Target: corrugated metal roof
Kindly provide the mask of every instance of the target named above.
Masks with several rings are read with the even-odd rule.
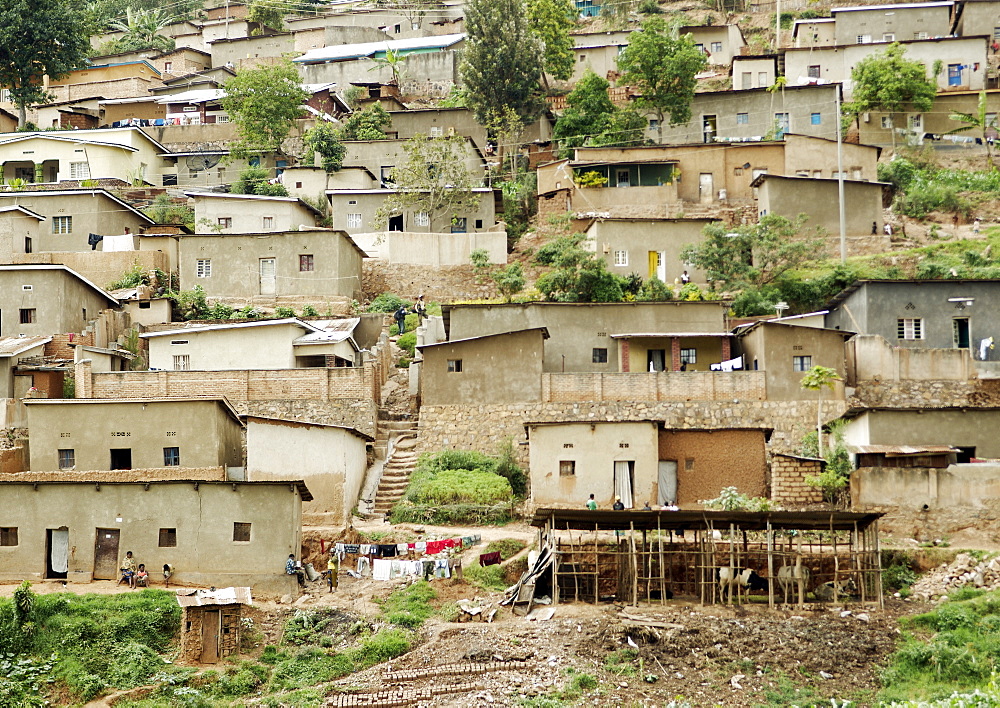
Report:
[[[5,357],[14,356],[32,348],[43,345],[51,341],[52,336],[35,336],[31,337],[6,337],[0,338],[0,357]]]
[[[706,529],[710,527],[722,531],[732,524],[742,530],[766,530],[768,523],[775,529],[816,530],[853,530],[856,524],[859,530],[865,529],[881,517],[883,513],[829,512],[758,512],[631,510],[620,511],[602,510],[540,508],[536,510],[531,522],[532,526],[541,527],[551,521],[556,529],[591,530],[626,530],[633,527],[638,530],[669,529]]]
[[[176,599],[181,607],[216,605],[226,605],[241,604],[252,605],[251,589],[247,587],[228,587],[208,590],[202,589],[178,590]]]
[[[390,50],[394,52],[406,52],[424,49],[445,49],[465,39],[465,33],[452,34],[426,37],[417,37],[408,39],[381,41],[321,47],[310,50],[292,61],[299,63],[320,63],[353,59],[368,57],[380,52],[385,52]]]
[[[923,445],[919,446],[901,445],[849,445],[847,450],[859,454],[884,454],[889,457],[928,454],[938,454],[956,452],[961,451],[949,445]]]

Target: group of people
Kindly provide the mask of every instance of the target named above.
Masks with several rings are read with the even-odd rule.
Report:
[[[149,587],[149,575],[144,564],[140,563],[137,564],[132,551],[127,551],[120,564],[120,577],[117,584],[127,583],[130,588],[145,587]],[[173,567],[169,564],[164,564],[162,573],[164,578],[165,586],[169,588],[169,580],[173,573]]]
[[[337,589],[339,584],[338,578],[340,566],[340,558],[335,552],[332,546],[329,552],[326,571],[323,571],[320,575],[326,577],[331,592]],[[300,587],[305,587],[306,571],[301,561],[296,561],[294,553],[289,555],[285,565],[285,571],[286,575],[295,575],[298,583]]]
[[[679,511],[679,507],[675,504],[674,500],[667,500],[659,510],[674,511]],[[616,496],[611,510],[621,511],[627,509],[622,501],[620,496]],[[593,511],[598,509],[597,503],[594,494],[590,494],[586,504],[587,509]],[[647,500],[642,510],[649,511],[653,510],[650,504]]]
[[[401,335],[405,334],[406,322],[406,318],[409,313],[405,305],[401,305],[398,310],[394,312],[393,316],[396,322],[398,329],[398,334]],[[418,315],[418,325],[426,315],[427,309],[423,293],[417,297],[411,311],[412,313]]]

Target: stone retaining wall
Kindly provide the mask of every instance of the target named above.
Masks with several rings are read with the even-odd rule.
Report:
[[[945,380],[891,380],[870,379],[859,381],[848,397],[851,407],[877,407],[902,408],[1000,406],[1000,380],[986,379],[973,379],[965,381]]]

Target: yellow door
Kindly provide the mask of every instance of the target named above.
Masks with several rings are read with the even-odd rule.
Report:
[[[655,251],[648,251],[648,278],[657,277],[658,261],[658,253]]]

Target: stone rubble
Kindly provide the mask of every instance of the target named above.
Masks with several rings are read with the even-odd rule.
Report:
[[[925,574],[911,586],[912,597],[917,601],[930,602],[941,602],[947,599],[948,595],[958,589],[967,586],[988,590],[1000,589],[1000,557],[992,557],[981,561],[967,553],[961,553],[949,564],[944,564]]]

